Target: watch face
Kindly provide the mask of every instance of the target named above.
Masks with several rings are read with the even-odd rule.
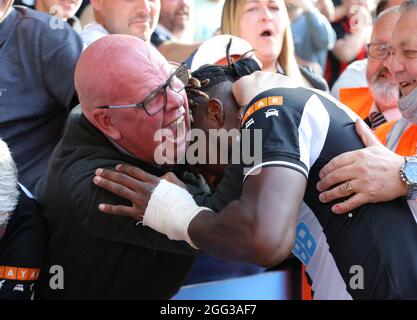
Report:
[[[407,162],[405,166],[404,167],[404,173],[405,177],[409,180],[409,182],[413,184],[417,184],[417,162]]]

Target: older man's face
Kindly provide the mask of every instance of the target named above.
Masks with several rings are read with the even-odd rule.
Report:
[[[394,77],[394,76],[384,64],[385,59],[378,59],[370,56],[368,57],[367,74],[367,80],[375,101],[380,109],[380,111],[385,111],[385,110],[396,106],[399,93],[398,85]],[[393,12],[382,17],[375,23],[371,38],[371,46],[377,47],[383,47],[388,45],[393,33],[395,25],[400,16],[400,13]]]
[[[161,12],[159,22],[162,25],[172,32],[180,32],[184,30],[189,22],[190,18],[189,16],[190,6],[190,0],[161,0]]]
[[[1,23],[8,9],[9,9],[13,2],[13,0],[0,0],[0,23]]]
[[[111,34],[126,34],[134,36],[149,42],[151,35],[155,28],[158,22],[160,9],[160,0],[91,0],[94,7],[100,14],[102,18],[102,22],[107,31]]]
[[[407,95],[417,87],[417,36],[414,34],[417,29],[417,18],[416,20],[417,9],[414,9],[403,14],[402,14],[395,27],[391,43],[392,49],[392,53],[388,59],[387,66],[394,75],[399,85],[401,93],[404,97]]]
[[[82,3],[82,0],[37,0],[39,3],[42,9],[47,11],[47,13],[62,13],[64,19],[68,19],[74,16],[80,7]],[[53,7],[56,6],[60,9],[57,10],[61,10],[63,11],[59,11],[53,10],[55,11],[51,12],[51,8],[55,8]]]
[[[173,163],[176,154],[184,155],[186,148],[186,134],[190,128],[188,103],[184,88],[185,84],[175,77],[168,87],[164,85],[175,70],[159,52],[149,44],[136,37],[125,35],[109,35],[95,42],[82,53],[76,67],[75,74],[75,84],[83,111],[87,118],[100,130],[125,150],[147,163],[162,163],[155,158],[158,146],[166,147],[168,161]],[[122,108],[115,108],[110,106],[129,106]],[[166,87],[166,91],[162,90],[161,86]]]
[[[136,155],[141,159],[149,163],[161,163],[167,161],[172,164],[179,158],[184,157],[187,145],[186,135],[190,128],[189,111],[187,98],[184,90],[176,92],[167,86],[166,91],[167,98],[165,107],[157,114],[150,116],[142,109],[136,109],[114,110],[113,123],[120,131],[123,137],[123,144]],[[173,72],[173,70],[166,62],[161,69],[156,69],[149,65],[144,67],[142,73],[138,75],[136,83],[129,84],[136,94],[136,99],[132,100],[135,104],[141,102],[148,97],[150,93],[161,85],[165,83]],[[164,103],[163,94],[158,94],[146,104],[148,109],[159,110]],[[182,88],[185,86],[176,77],[174,80],[176,88]],[[162,149],[157,149],[160,144]],[[164,148],[165,152],[160,153]]]

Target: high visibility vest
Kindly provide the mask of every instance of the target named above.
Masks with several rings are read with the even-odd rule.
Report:
[[[354,87],[352,88],[341,88],[339,92],[339,98],[341,102],[347,106],[353,111],[358,114],[361,119],[365,119],[369,114],[371,110],[374,100],[372,95],[368,87]]]
[[[416,154],[417,146],[417,125],[410,122],[404,118],[400,118],[399,120],[389,122],[384,124],[380,126],[375,130],[375,134],[379,139],[387,148],[396,153],[403,156],[412,156]]]
[[[302,263],[301,270],[301,277],[302,281],[301,286],[301,292],[302,300],[313,300],[312,290],[311,286],[308,281],[307,277],[305,273],[306,272],[304,263],[303,265]]]

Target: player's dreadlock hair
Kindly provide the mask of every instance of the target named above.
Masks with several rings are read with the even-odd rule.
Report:
[[[405,1],[401,4],[401,8],[403,12],[409,11],[417,8],[417,0],[409,0]]]
[[[226,50],[228,65],[225,66],[221,65],[204,65],[192,73],[188,84],[186,87],[186,91],[189,103],[190,109],[192,113],[204,99],[208,100],[213,93],[217,88],[218,85],[225,82],[233,83],[243,76],[248,75],[256,71],[261,70],[256,61],[250,58],[244,58],[234,62],[231,60],[229,53],[231,42],[229,44]]]

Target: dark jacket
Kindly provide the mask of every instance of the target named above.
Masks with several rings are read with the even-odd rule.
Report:
[[[196,252],[184,242],[171,241],[165,236],[141,225],[136,225],[136,221],[130,218],[103,214],[98,209],[99,203],[128,204],[125,200],[95,186],[92,181],[96,168],[113,168],[120,163],[127,163],[137,166],[154,175],[163,175],[168,169],[150,166],[117,150],[102,133],[93,126],[80,112],[78,108],[70,116],[64,136],[54,151],[45,177],[37,186],[37,193],[47,221],[50,235],[47,262],[42,272],[36,298],[49,299],[167,299],[176,293],[182,284],[192,264],[194,258],[190,255]],[[50,290],[49,282],[53,274],[49,274],[50,266],[61,265],[64,271],[64,290]]]

